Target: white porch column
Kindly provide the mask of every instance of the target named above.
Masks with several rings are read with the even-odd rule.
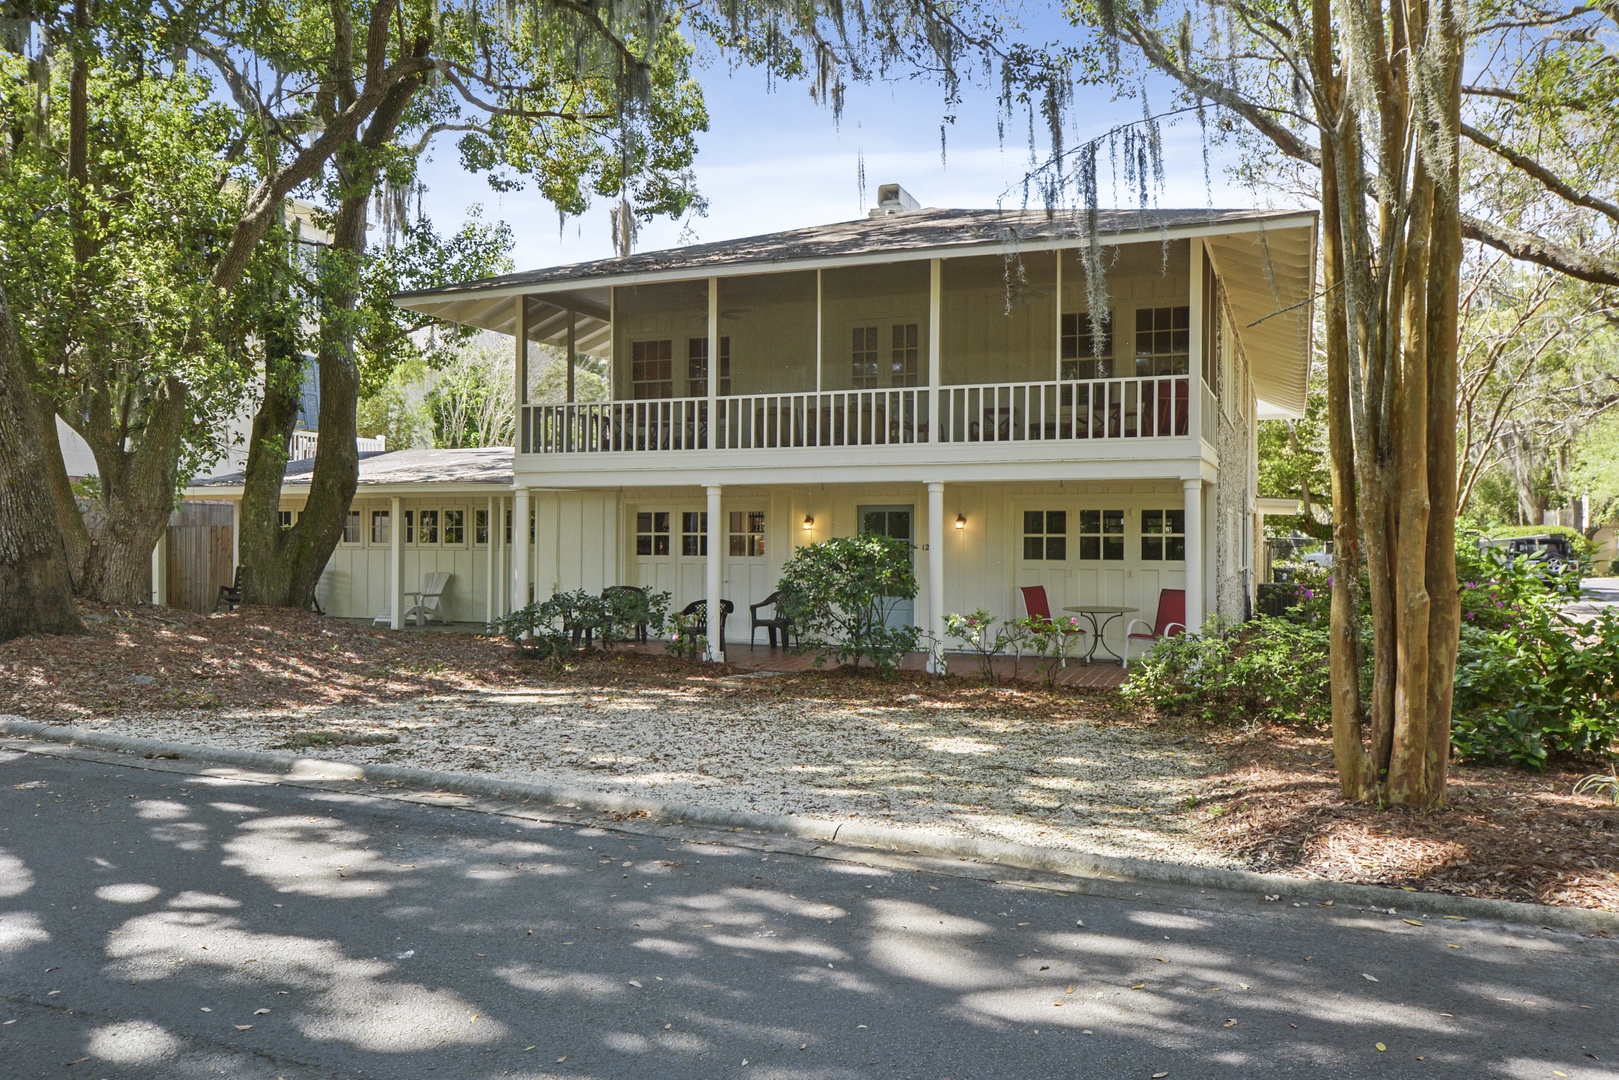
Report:
[[[705,605],[709,652],[708,659],[717,662],[724,662],[722,595],[722,547],[724,531],[721,515],[721,486],[711,485],[706,488],[707,500],[707,543]]]
[[[403,613],[402,606],[403,592],[402,561],[403,525],[401,499],[397,496],[390,499],[389,521],[390,527],[388,569],[387,577],[389,592],[388,602],[389,626],[395,631],[403,628]]]
[[[492,622],[496,616],[496,584],[501,580],[496,573],[496,549],[495,540],[497,523],[496,518],[496,499],[492,495],[487,498],[486,521],[486,614],[485,623]]]
[[[944,520],[943,483],[930,481],[927,485],[928,505],[928,582],[929,628],[937,644],[944,641],[945,600],[944,595]],[[931,658],[928,665],[935,675],[943,672],[935,669]]]
[[[515,493],[512,544],[513,572],[513,612],[529,605],[530,575],[529,522],[530,516],[530,492],[520,487]]]
[[[939,408],[939,389],[941,378],[941,346],[942,260],[935,258],[930,261],[930,275],[928,344],[928,443],[938,443],[941,424]]]
[[[1186,623],[1189,633],[1201,633],[1204,621],[1204,608],[1203,498],[1201,478],[1184,479],[1185,563]]]
[[[167,605],[167,541],[168,527],[165,523],[164,529],[159,535],[151,556],[152,604],[158,606]]]

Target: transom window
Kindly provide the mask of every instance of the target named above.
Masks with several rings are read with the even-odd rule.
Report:
[[[1024,531],[1023,556],[1025,560],[1062,561],[1067,559],[1067,511],[1024,511]]]
[[[852,336],[851,369],[852,386],[858,389],[878,386],[879,366],[878,327],[853,327]]]
[[[919,325],[915,323],[892,325],[892,347],[890,363],[890,381],[892,386],[915,386],[919,384]]]
[[[707,556],[707,511],[687,511],[682,513],[682,534],[681,553],[685,556]]]
[[[1111,316],[1110,311],[1103,314],[1098,325],[1094,325],[1088,313],[1066,313],[1061,317],[1061,379],[1084,380],[1112,377],[1114,373]]]
[[[1144,510],[1142,514],[1142,541],[1141,558],[1145,561],[1182,561],[1186,558],[1185,541],[1185,509],[1172,510]]]
[[[688,372],[689,394],[694,397],[707,396],[708,351],[709,340],[705,337],[688,339]],[[719,379],[717,394],[721,396],[731,395],[731,357],[729,336],[722,336],[719,341]]]
[[[358,545],[362,543],[362,523],[361,512],[357,510],[350,510],[346,513],[341,542],[348,545]]]
[[[665,511],[637,512],[637,526],[636,551],[637,555],[669,555],[671,550],[670,513]]]
[[[638,400],[673,397],[672,339],[632,342],[631,368],[632,396]]]
[[[1136,333],[1135,348],[1136,372],[1137,376],[1184,375],[1189,372],[1189,306],[1138,309],[1136,313]]]
[[[1079,559],[1086,560],[1122,561],[1125,555],[1124,510],[1080,510],[1079,515]]]
[[[465,540],[465,511],[461,509],[447,509],[442,512],[444,517],[443,530],[444,534],[443,541],[446,545],[461,546]]]
[[[391,512],[387,510],[372,510],[371,515],[371,544],[376,545],[391,544]]]
[[[755,557],[764,555],[765,512],[759,511],[732,511],[729,515],[729,555],[737,557]]]
[[[435,545],[439,543],[440,527],[440,514],[438,510],[421,510],[419,513],[417,542],[422,545]]]

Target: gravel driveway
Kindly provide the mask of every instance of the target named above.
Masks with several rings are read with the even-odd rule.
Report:
[[[407,703],[311,706],[271,711],[227,709],[121,713],[87,725],[134,736],[232,747],[289,748],[323,758],[462,770],[743,810],[810,815],[955,832],[961,835],[1207,865],[1237,864],[1192,840],[1192,809],[1217,761],[1185,735],[1105,722],[1106,707],[1069,704],[1047,716],[1011,691],[986,691],[972,698],[895,693],[880,705],[863,693],[841,693],[833,679],[807,687],[799,680],[754,675],[675,685],[529,687],[417,698]]]

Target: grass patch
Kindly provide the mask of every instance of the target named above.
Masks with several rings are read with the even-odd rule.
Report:
[[[399,742],[398,735],[374,732],[349,732],[332,729],[318,729],[291,733],[283,742],[275,745],[273,749],[305,749],[313,747],[379,745]]]

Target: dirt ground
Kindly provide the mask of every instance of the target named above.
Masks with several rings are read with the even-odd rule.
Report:
[[[1050,691],[1032,686],[989,688],[960,677],[940,681],[907,672],[891,682],[845,672],[795,673],[753,680],[663,657],[622,653],[576,662],[561,674],[518,656],[502,641],[459,634],[390,633],[297,612],[254,609],[209,618],[168,609],[85,607],[88,634],[72,638],[25,638],[0,645],[0,711],[43,721],[110,726],[118,717],[139,715],[218,716],[212,730],[247,712],[323,715],[336,707],[376,707],[464,699],[468,694],[586,692],[588,701],[638,690],[705,694],[721,680],[729,704],[835,699],[846,711],[933,708],[1016,728],[1048,723],[1054,735],[1077,726],[1114,728],[1143,745],[1193,746],[1201,775],[1157,826],[1220,852],[1224,863],[1266,871],[1488,897],[1619,910],[1619,809],[1609,800],[1572,794],[1573,783],[1596,767],[1575,765],[1533,774],[1502,768],[1454,766],[1449,807],[1431,813],[1344,806],[1338,799],[1326,735],[1264,729],[1238,734],[1187,729],[1127,710],[1109,691]],[[1037,804],[1016,813],[1038,815]]]

